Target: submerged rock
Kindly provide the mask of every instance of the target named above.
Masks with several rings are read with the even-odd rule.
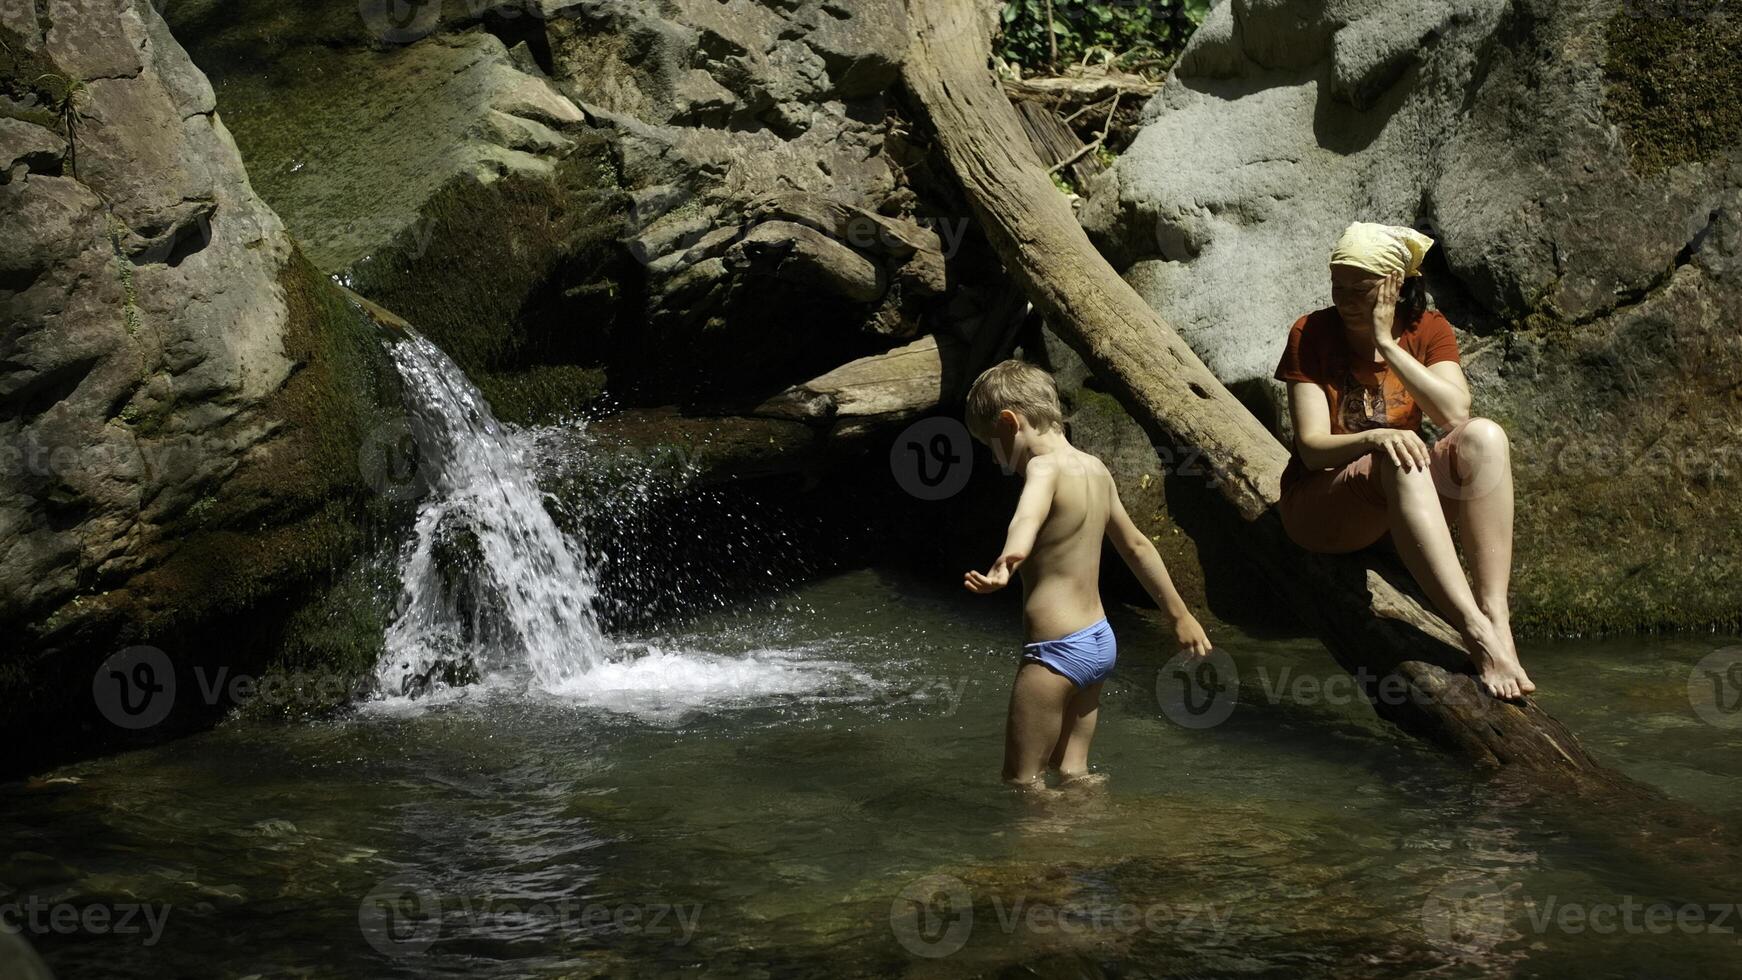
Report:
[[[1425,271],[1432,300],[1458,327],[1478,411],[1507,425],[1520,482],[1515,625],[1528,629],[1583,630],[1734,621],[1742,604],[1738,437],[1742,432],[1742,345],[1733,329],[1742,305],[1736,259],[1742,196],[1742,77],[1733,54],[1742,37],[1733,15],[1692,20],[1677,5],[1485,0],[1324,4],[1279,0],[1229,0],[1214,9],[1145,113],[1147,124],[1119,164],[1093,187],[1083,222],[1132,283],[1261,418],[1285,426],[1283,390],[1270,379],[1291,321],[1330,302],[1325,256],[1344,225],[1354,219],[1417,225],[1438,239]]]

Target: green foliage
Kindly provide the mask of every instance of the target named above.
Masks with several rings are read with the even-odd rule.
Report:
[[[1051,41],[1048,26],[1048,0],[1007,0],[1002,9],[1002,36],[999,43],[999,55],[1031,71],[1053,70],[1067,64],[1082,62],[1107,63],[1123,70],[1156,73],[1166,70],[1210,8],[1210,0],[1051,0]],[[1057,65],[1052,63],[1053,42],[1056,41]]]

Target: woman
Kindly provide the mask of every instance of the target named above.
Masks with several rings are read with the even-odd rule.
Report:
[[[1281,514],[1290,538],[1310,551],[1338,553],[1369,547],[1388,533],[1409,571],[1464,639],[1485,690],[1495,697],[1515,699],[1536,689],[1519,663],[1510,628],[1508,594],[1513,530],[1513,486],[1506,432],[1496,423],[1470,415],[1471,399],[1451,325],[1440,313],[1426,310],[1419,268],[1433,240],[1409,228],[1355,222],[1344,233],[1330,256],[1333,305],[1295,321],[1275,377],[1288,384],[1296,454],[1284,475]],[[1424,412],[1446,433],[1430,448],[1422,439],[1419,425]],[[1457,524],[1470,563],[1471,579],[1467,582],[1450,531]]]

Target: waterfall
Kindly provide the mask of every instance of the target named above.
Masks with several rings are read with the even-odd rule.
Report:
[[[401,594],[377,672],[378,691],[389,696],[416,694],[436,684],[462,684],[493,671],[530,671],[533,681],[547,690],[562,687],[604,661],[613,647],[601,630],[595,611],[596,584],[583,548],[558,528],[546,510],[529,462],[527,440],[497,420],[478,390],[443,352],[415,332],[389,346],[404,383],[411,440],[416,449],[416,474],[425,492],[399,570]]]
[[[376,482],[384,492],[414,491],[421,495],[412,531],[399,557],[399,596],[376,672],[376,710],[415,710],[441,699],[419,697],[491,678],[567,705],[634,716],[660,723],[677,723],[697,711],[749,706],[781,699],[825,696],[827,691],[862,700],[882,686],[858,668],[830,657],[826,646],[783,649],[756,644],[733,655],[694,647],[682,638],[609,640],[597,619],[598,584],[583,545],[562,532],[550,516],[534,473],[540,434],[500,424],[482,395],[453,362],[428,340],[412,331],[389,347],[404,384],[407,431],[393,433],[395,446],[415,449],[415,458],[391,461],[397,479]],[[558,469],[601,465],[588,438],[562,440]]]

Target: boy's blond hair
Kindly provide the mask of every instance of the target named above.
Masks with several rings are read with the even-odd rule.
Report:
[[[1044,432],[1063,425],[1063,419],[1056,384],[1050,374],[1037,366],[1011,358],[984,371],[974,382],[967,395],[966,422],[971,434],[984,441],[989,438],[993,424],[1001,411],[1008,409],[1022,416],[1038,430]]]

